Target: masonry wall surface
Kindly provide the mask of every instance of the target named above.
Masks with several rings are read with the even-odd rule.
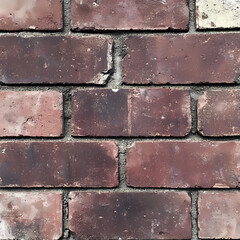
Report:
[[[0,0],[0,202],[0,240],[7,239],[74,240],[81,239],[240,239],[240,86],[240,0],[234,0],[110,0]]]

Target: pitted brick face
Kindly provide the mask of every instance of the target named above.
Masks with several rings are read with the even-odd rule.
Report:
[[[71,3],[72,20],[71,25],[73,30],[165,30],[170,29],[185,30],[188,28],[189,18],[189,11],[186,0],[177,0],[179,1],[171,0],[147,0],[143,1],[135,0],[112,0],[110,5],[108,0],[100,0],[96,1],[88,0],[72,0]]]
[[[131,192],[121,193],[101,193],[71,192],[69,196],[70,197],[69,208],[69,228],[76,234],[79,239],[117,239],[121,238],[126,239],[191,239],[190,203],[190,198],[186,192],[161,192],[157,193],[149,192],[136,193]]]
[[[86,187],[90,187],[94,188],[99,187],[114,187],[118,185],[118,162],[117,157],[118,153],[118,149],[114,142],[28,142],[19,142],[17,143],[5,142],[0,143],[0,186],[5,187]]]
[[[61,0],[10,0],[0,0],[0,30],[14,31],[15,30],[58,30],[62,29],[63,23],[63,1]]]
[[[212,192],[201,192],[199,195],[198,211],[199,211],[198,219],[199,223],[199,237],[206,239],[240,239],[240,227],[239,229],[240,222],[239,207],[240,197],[240,193],[231,191],[232,192],[216,192],[210,191]]]
[[[62,132],[62,94],[56,91],[21,91],[17,92],[13,91],[0,91],[0,107],[1,111],[0,120],[0,136],[34,136],[57,137],[61,136]]]
[[[205,92],[204,94],[199,97],[198,104],[198,130],[202,135],[207,136],[240,136],[240,110],[239,106],[240,102],[240,90],[227,90],[218,90]]]
[[[233,83],[237,81],[240,75],[240,42],[238,33],[227,33],[223,34],[197,34],[154,36],[132,36],[127,38],[125,42],[127,53],[123,61],[123,81],[127,84],[164,84],[168,83],[173,84],[196,84],[207,83],[211,84],[216,83]]]
[[[0,239],[21,239],[30,240],[34,239],[49,240],[56,240],[60,238],[62,234],[62,196],[61,192],[6,192],[0,191],[0,230]]]
[[[77,90],[73,92],[72,109],[73,116],[72,121],[72,135],[77,136],[184,136],[188,134],[191,127],[190,104],[190,97],[189,92],[185,90],[155,88],[157,89],[120,89],[116,91],[111,89]]]
[[[126,167],[127,185],[135,187],[153,187],[176,188],[236,188],[240,186],[240,172],[239,168],[240,150],[240,144],[237,142],[210,142],[206,141],[198,142],[183,141],[185,142],[171,141],[164,142],[136,142],[127,150],[127,163]]]
[[[27,37],[25,38],[12,36],[0,38],[1,53],[0,56],[0,82],[7,84],[71,84],[105,84],[112,66],[112,40],[107,37],[75,37],[67,36]]]

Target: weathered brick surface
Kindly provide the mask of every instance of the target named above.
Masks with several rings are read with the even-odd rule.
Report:
[[[40,84],[47,83],[74,84],[87,83],[104,84],[108,76],[107,72],[111,69],[112,61],[111,56],[112,40],[107,37],[63,37],[65,36],[35,37],[25,38],[12,36],[10,37],[4,37],[0,38],[1,53],[0,56],[0,68],[1,72],[0,81],[6,84]]]
[[[188,91],[175,89],[165,89],[157,88],[155,89],[122,89],[118,90],[112,89],[77,90],[73,92],[72,103],[72,135],[77,136],[183,136],[189,133],[191,127],[190,104],[190,97]]]
[[[209,136],[235,136],[240,135],[240,110],[239,106],[240,102],[240,90],[216,90],[214,91],[209,91],[200,96],[198,102],[198,130],[202,135]]]
[[[56,91],[0,91],[0,107],[1,111],[0,120],[0,137],[9,136],[35,136],[56,137],[62,135],[62,94]]]
[[[18,30],[26,30],[30,29],[39,30],[58,30],[62,29],[63,23],[63,7],[62,0],[43,0],[39,1],[35,0],[0,0],[0,7],[1,5],[0,13],[0,30],[5,30],[9,31]]]
[[[127,239],[191,239],[190,198],[186,192],[163,192],[155,193],[151,192],[143,193],[107,193],[71,192],[69,206],[69,228],[76,233],[77,237],[81,239],[118,239],[120,238]]]
[[[166,1],[150,0],[141,1],[135,0],[121,0],[123,1],[115,0],[111,0],[111,4],[106,0],[95,1],[89,0],[71,0],[72,24],[72,28],[80,30],[112,30],[116,29],[121,30],[155,30],[178,29],[184,30],[188,28],[189,16],[189,12],[186,0],[177,0],[179,1],[171,0]]]
[[[198,187],[207,188],[235,188],[240,186],[240,171],[238,167],[240,155],[240,144],[237,142],[191,142],[187,141],[181,142],[171,142],[136,142],[128,149],[126,170],[127,182],[128,186],[141,187],[157,187],[180,188],[194,188]]]
[[[197,28],[202,29],[223,28],[240,28],[240,1],[238,0],[220,0],[216,1],[208,0],[197,0],[196,3],[196,16]]]
[[[0,227],[0,239],[24,239],[28,240],[33,239],[50,240],[56,240],[60,238],[62,234],[62,196],[61,192],[6,192],[0,191],[0,220],[1,218]]]
[[[112,142],[16,142],[4,142],[0,144],[0,186],[5,187],[70,187],[113,187],[118,185],[118,159],[117,161],[118,150],[117,146]]]
[[[123,66],[124,82],[128,84],[164,84],[168,83],[173,84],[183,84],[218,83],[232,83],[238,80],[239,76],[240,60],[240,48],[239,33],[227,34],[205,34],[183,35],[149,36],[142,36],[144,37],[134,36],[128,37],[125,42],[128,52],[123,61]]]
[[[199,209],[199,214],[198,218],[199,224],[199,238],[216,239],[240,239],[240,227],[239,229],[240,221],[239,208],[240,196],[240,192],[201,192],[199,195],[199,201],[198,205]]]

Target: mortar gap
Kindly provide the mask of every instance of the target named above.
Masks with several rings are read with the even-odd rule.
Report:
[[[122,140],[124,141],[117,141],[116,143],[118,146],[119,151],[118,154],[118,172],[119,184],[118,188],[122,189],[126,189],[127,188],[126,179],[126,168],[125,170],[126,164],[126,150],[127,146],[126,141]]]
[[[188,0],[189,10],[189,32],[191,33],[196,32],[196,0]]]
[[[122,59],[123,61],[122,54],[122,41],[121,37],[117,36],[113,38],[114,42],[113,40],[112,57],[112,75],[107,84],[107,87],[112,88],[119,88],[122,84]]]
[[[71,139],[71,114],[71,96],[72,98],[71,90],[73,89],[69,88],[67,88],[63,90],[63,134],[67,139]]]
[[[69,196],[69,192],[65,191],[63,191],[62,202],[62,237],[61,237],[57,240],[62,240],[69,239],[69,235],[68,222],[68,208]]]
[[[71,0],[63,0],[63,32],[69,34],[71,33]]]
[[[197,192],[196,190],[191,192],[191,215],[192,231],[192,240],[199,240],[198,235],[198,194],[199,196],[198,190]]]

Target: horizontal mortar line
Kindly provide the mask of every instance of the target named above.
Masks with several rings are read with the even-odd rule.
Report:
[[[120,141],[133,142],[137,141],[142,142],[149,142],[147,141],[156,142],[172,141],[175,142],[183,142],[187,141],[187,142],[210,141],[214,141],[219,142],[224,141],[228,142],[232,141],[236,141],[236,142],[240,141],[240,136],[227,136],[213,137],[207,136],[209,137],[198,135],[200,134],[189,134],[188,136],[178,137],[170,137],[156,136],[148,137],[150,136],[133,137],[129,136],[129,137],[114,136],[104,137],[88,137],[90,136],[83,137],[85,136],[77,137],[70,136],[60,137],[31,137],[27,136],[15,137],[0,137],[0,143],[3,142],[67,142],[71,143],[78,142],[92,142],[111,141],[115,141],[116,143]]]
[[[190,30],[97,30],[93,31],[89,30],[71,31],[72,36],[73,35],[79,35],[88,34],[92,35],[101,34],[99,35],[106,34],[110,35],[127,36],[138,36],[165,35],[198,35],[214,34],[221,33],[225,34],[228,33],[239,33],[239,29],[237,28],[235,29],[218,29],[214,30],[212,29],[206,30],[202,30],[196,29],[193,31],[189,29]]]
[[[62,31],[18,31],[11,32],[7,31],[0,31],[0,37],[3,36],[9,36],[30,37],[44,37],[57,36],[61,37],[70,36],[80,36],[78,37],[87,36],[97,36],[102,37],[100,36],[112,37],[116,36],[120,37],[137,36],[152,36],[177,35],[181,36],[182,35],[203,35],[212,34],[210,35],[219,34],[224,34],[239,33],[239,29],[230,29],[212,30],[214,29],[208,30],[202,30],[196,29],[196,31],[173,31],[151,30],[117,30],[93,31],[83,31],[79,32],[75,31],[68,32]]]
[[[121,85],[121,88],[125,89],[126,88],[149,88],[184,88],[192,88],[207,89],[205,90],[212,89],[220,89],[218,88],[225,89],[240,89],[240,84],[236,83],[200,83],[196,84],[192,83],[188,84],[150,84],[129,84],[123,83],[123,85]]]
[[[105,85],[79,84],[12,84],[4,85],[0,84],[0,91],[6,90],[23,91],[29,90],[30,91],[45,91],[50,90],[48,91],[55,90],[59,91],[72,90],[79,90],[83,89],[87,90],[106,89],[114,89],[114,87],[109,86]],[[240,84],[232,83],[228,84],[174,84],[176,85],[164,84],[124,84],[116,86],[117,89],[154,89],[159,88],[166,89],[173,89],[194,90],[200,90],[204,91],[211,90],[222,90],[220,89],[229,90],[240,89]]]
[[[201,141],[205,141],[203,140],[210,141],[208,140],[217,141],[225,141],[240,140],[240,135],[238,136],[223,136],[217,137],[203,136],[197,133],[195,134],[194,134],[191,133],[186,136],[179,137],[169,136],[163,137],[165,136],[119,136],[97,137],[93,137],[85,136],[87,137],[82,136],[80,137],[72,136],[72,140],[84,140],[89,141],[94,139],[95,140],[117,140],[136,141],[183,141],[187,140],[192,141],[190,140]]]
[[[165,192],[186,192],[189,194],[193,192],[199,192],[197,193],[204,192],[240,192],[240,188],[197,188],[199,187],[193,188],[195,187],[187,188],[174,188],[164,187],[166,188],[160,187],[129,187],[131,186],[121,187],[108,188],[100,187],[67,187],[36,187],[32,186],[34,187],[0,187],[0,192],[51,192],[58,191],[64,193],[74,192],[78,191],[83,192],[96,192],[115,193],[113,192],[129,193],[156,192],[154,193]]]

